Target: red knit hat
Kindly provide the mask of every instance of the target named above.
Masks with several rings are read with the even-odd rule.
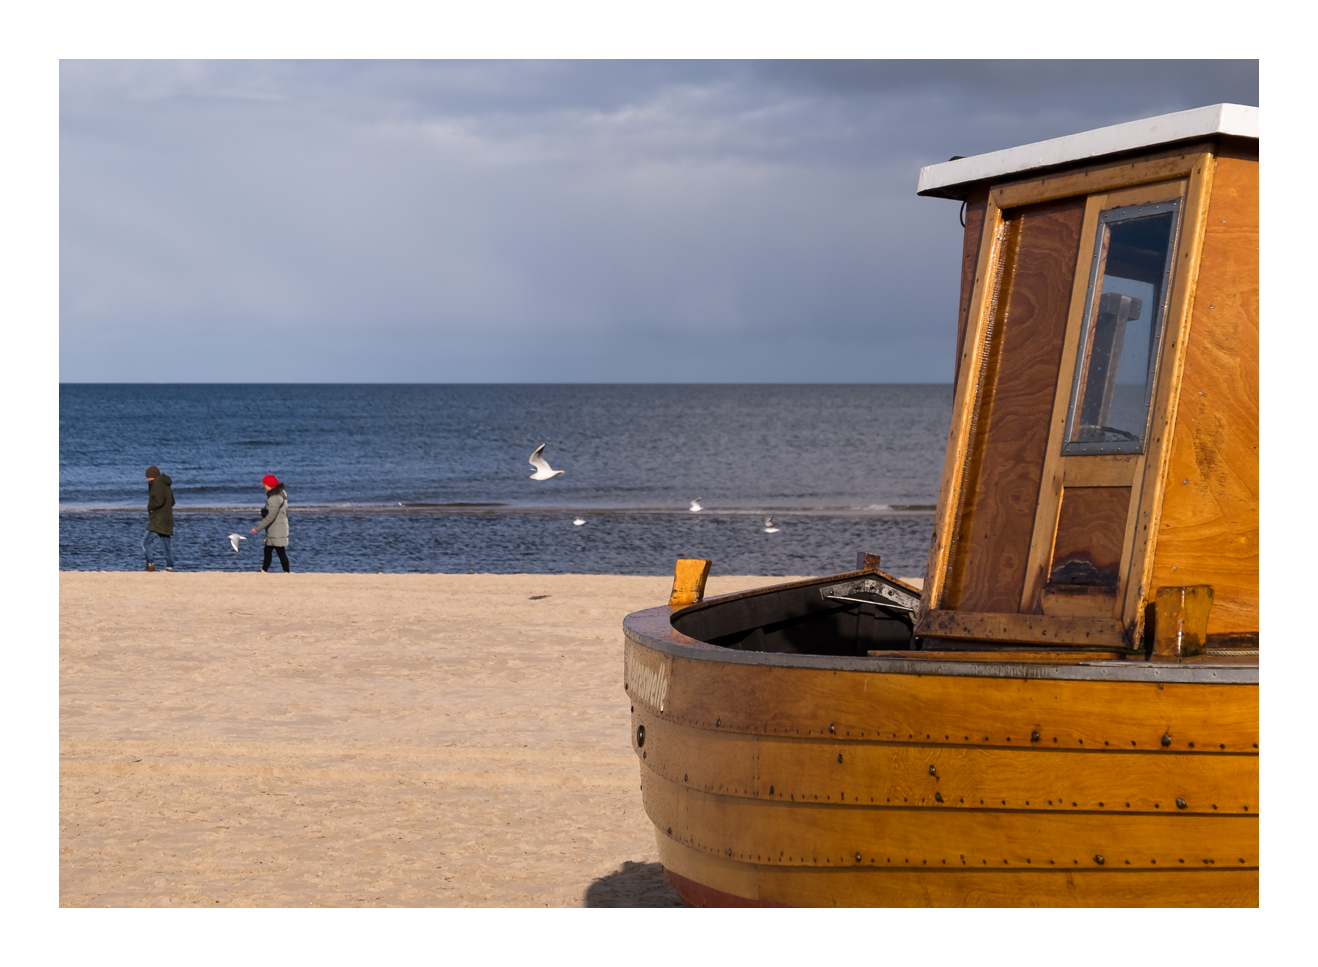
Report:
[[[262,483],[264,486],[273,488],[279,484],[277,477],[272,474],[268,474],[262,478]]]

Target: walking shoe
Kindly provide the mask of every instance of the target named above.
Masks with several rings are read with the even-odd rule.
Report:
[[[164,570],[168,572],[173,572],[175,568],[167,566]]]
[[[155,565],[152,563],[146,563],[145,570],[149,572],[153,572],[156,571]]]

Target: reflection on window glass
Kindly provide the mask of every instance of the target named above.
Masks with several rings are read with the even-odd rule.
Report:
[[[1069,409],[1064,453],[1142,453],[1157,361],[1179,205],[1179,200],[1105,211],[1100,214],[1083,329]]]

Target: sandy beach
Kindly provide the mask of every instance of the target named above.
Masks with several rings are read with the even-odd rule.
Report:
[[[676,906],[680,902],[662,878],[651,826],[641,807],[621,665],[623,615],[667,600],[671,577],[62,572],[60,576],[60,904],[68,906]],[[785,578],[713,577],[709,594],[775,583]]]

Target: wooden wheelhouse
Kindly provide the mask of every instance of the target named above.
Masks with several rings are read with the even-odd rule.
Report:
[[[964,239],[955,398],[929,563],[922,589],[888,575],[863,554],[855,571],[703,601],[708,562],[680,562],[670,603],[626,618],[624,675],[644,796],[667,876],[689,904],[1068,905],[1255,905],[1258,899],[1258,302],[1257,108],[1217,105],[923,168],[918,193],[963,203]]]
[[[928,637],[927,648],[968,641],[1082,645],[1143,653],[1158,634],[1156,614],[1168,624],[1186,613],[1195,633],[1153,651],[1153,657],[1181,659],[1258,643],[1258,150],[1256,109],[1223,105],[1069,138],[1057,156],[1091,155],[1019,177],[1015,158],[1050,160],[1046,144],[923,169],[919,194],[963,200],[966,220],[955,406],[917,635]],[[1161,595],[1159,589],[1200,588]],[[1183,133],[1179,144],[1157,143]]]

